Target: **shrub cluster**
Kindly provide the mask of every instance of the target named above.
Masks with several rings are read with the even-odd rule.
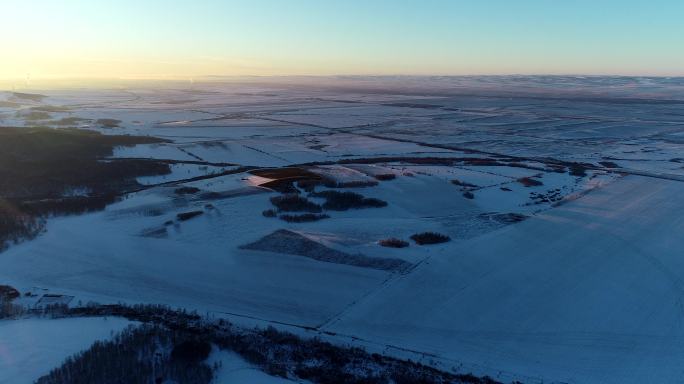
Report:
[[[97,119],[95,123],[100,126],[104,128],[118,128],[121,122],[121,120],[108,118],[103,118],[101,119]]]
[[[451,183],[458,186],[470,188],[478,188],[478,186],[470,183],[464,182],[460,180],[456,179],[452,179],[454,180],[451,180]]]
[[[177,219],[180,221],[186,221],[198,216],[204,214],[204,211],[198,210],[194,211],[185,212],[177,214]]]
[[[323,214],[306,213],[304,214],[292,215],[288,214],[280,215],[279,218],[287,222],[295,223],[310,222],[317,221],[323,219],[331,217],[329,215]]]
[[[313,192],[316,186],[323,186],[329,188],[350,188],[371,187],[376,186],[380,183],[374,180],[364,180],[346,181],[340,182],[328,177],[320,177],[317,179],[303,179],[297,182],[298,187],[307,192]],[[376,180],[391,180],[395,178],[394,174],[375,175]]]
[[[394,180],[396,177],[397,176],[393,173],[389,173],[387,174],[378,174],[374,176],[377,180],[384,181]]]
[[[525,177],[517,179],[518,182],[526,187],[542,186],[543,184],[542,182],[536,179],[529,177]]]
[[[586,167],[583,166],[579,164],[574,164],[569,167],[569,174],[573,176],[582,177],[583,177],[587,175],[586,171]]]
[[[4,300],[6,301],[10,301],[15,299],[19,297],[20,296],[20,292],[14,288],[10,286],[6,285],[0,285],[0,301]]]
[[[614,162],[608,161],[600,161],[599,164],[607,168],[619,168],[619,165]]]
[[[414,241],[419,245],[435,244],[447,242],[451,240],[450,237],[445,235],[434,232],[425,232],[412,235],[411,238]]]
[[[371,180],[345,181],[343,182],[331,180],[326,180],[324,183],[325,186],[329,188],[354,188],[371,187],[376,186],[379,184],[377,181]]]
[[[297,183],[298,188],[299,188],[307,192],[312,192],[314,191],[316,186],[323,185],[324,183],[322,180],[318,179],[302,179],[304,180],[299,180]]]
[[[195,187],[185,186],[175,189],[174,192],[175,194],[179,195],[194,194],[200,191],[200,189]]]
[[[378,244],[384,247],[397,248],[404,248],[409,246],[409,242],[396,238],[387,238],[389,239],[384,239],[379,241]]]
[[[270,218],[275,217],[277,216],[277,212],[273,209],[266,209],[268,210],[264,210],[262,213],[263,216],[266,217]]]
[[[311,196],[325,198],[326,200],[322,207],[328,210],[343,211],[354,208],[354,209],[367,208],[378,208],[387,206],[387,202],[374,198],[366,198],[362,195],[352,192],[343,192],[327,190],[327,191],[314,192],[309,195]]]
[[[302,197],[297,194],[288,194],[284,195],[276,196],[270,199],[271,203],[278,208],[278,211],[283,212],[305,212],[318,213],[322,212],[322,208],[320,205],[310,201],[306,198]]]

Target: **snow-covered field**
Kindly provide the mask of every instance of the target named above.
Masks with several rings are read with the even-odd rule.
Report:
[[[684,184],[674,181],[650,180],[629,176],[574,201],[518,224],[452,245],[443,252],[433,255],[411,274],[396,280],[369,296],[331,323],[325,329],[435,354],[469,366],[480,366],[483,371],[494,370],[522,373],[547,381],[619,383],[676,382],[682,379],[679,361],[684,359],[684,330],[681,305],[684,264],[681,258],[684,240],[675,234],[684,231],[684,221],[678,196],[684,193]]]
[[[238,383],[261,384],[292,384],[298,382],[290,380],[272,376],[265,373],[258,368],[250,364],[234,352],[223,350],[219,350],[215,348],[207,361],[208,364],[213,366],[217,362],[220,367],[216,373],[213,383],[218,384],[233,384]]]
[[[77,301],[160,303],[225,317],[239,323],[312,328],[309,334],[357,337],[390,353],[408,349],[459,371],[493,375],[504,381],[588,383],[673,382],[683,381],[684,333],[682,306],[684,207],[684,83],[669,81],[654,89],[653,81],[614,79],[529,79],[513,78],[409,79],[398,80],[358,79],[328,87],[282,83],[208,83],[156,89],[35,91],[47,96],[38,102],[0,92],[0,125],[69,127],[77,126],[110,134],[152,135],[167,142],[115,149],[113,158],[159,159],[171,162],[171,175],[140,178],[141,189],[99,212],[49,219],[45,233],[0,253],[0,282],[24,291],[70,295]],[[271,179],[248,173],[251,168],[294,167],[352,187],[340,189],[387,202],[386,207],[323,212],[331,217],[312,222],[292,223],[262,215],[278,192],[265,187]],[[366,258],[397,258],[413,265],[408,271],[393,272],[317,260],[288,252],[266,252],[239,248],[285,228],[337,251]],[[219,381],[276,382],[232,356],[214,357],[226,361]],[[413,234],[429,230],[450,236],[451,242],[397,249],[378,246],[378,241],[392,237],[408,240]],[[39,333],[48,320],[33,321]],[[324,197],[309,197],[313,203],[325,204]]]

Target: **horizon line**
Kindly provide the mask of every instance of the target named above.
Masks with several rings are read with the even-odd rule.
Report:
[[[588,78],[610,77],[617,78],[684,78],[684,73],[680,74],[627,74],[605,73],[592,74],[580,73],[512,73],[498,74],[494,73],[480,74],[413,74],[407,73],[385,74],[341,74],[284,74],[260,75],[256,74],[232,75],[211,74],[203,75],[137,75],[115,76],[74,76],[68,75],[64,76],[58,75],[38,76],[34,77],[29,74],[23,77],[0,77],[0,82],[15,81],[23,83],[37,81],[50,81],[89,80],[96,81],[101,80],[110,81],[114,80],[137,81],[193,81],[205,79],[262,79],[285,78],[370,78],[390,78],[394,77],[421,78],[439,77],[450,78],[503,77],[565,77]]]

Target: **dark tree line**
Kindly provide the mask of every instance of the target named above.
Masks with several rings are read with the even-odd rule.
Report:
[[[76,214],[103,209],[106,205],[115,201],[120,194],[139,188],[136,177],[169,174],[169,164],[159,161],[134,159],[111,161],[105,159],[111,156],[115,147],[158,142],[162,140],[149,137],[102,135],[96,132],[72,129],[20,128],[0,127],[0,250],[13,242],[31,238],[43,229],[43,217],[62,214]]]
[[[40,312],[56,317],[118,316],[145,323],[137,328],[130,328],[108,341],[95,343],[91,348],[67,359],[64,364],[38,380],[38,384],[95,383],[146,383],[172,381],[191,384],[210,382],[215,368],[204,363],[212,345],[232,351],[269,374],[287,378],[302,379],[321,384],[343,383],[360,384],[407,384],[411,383],[438,384],[454,383],[493,384],[498,382],[490,378],[446,372],[420,363],[368,352],[362,348],[336,345],[317,338],[305,338],[270,327],[249,329],[239,328],[224,320],[207,320],[194,313],[156,305],[106,305],[90,304],[84,307],[70,308],[61,305]]]
[[[209,384],[213,377],[213,368],[203,362],[208,357],[212,345],[203,337],[181,330],[173,330],[162,326],[145,324],[138,327],[130,327],[118,334],[108,341],[97,341],[87,350],[70,357],[59,367],[37,380],[36,384],[88,384],[92,383],[109,384],[143,384],[173,382],[181,384]]]
[[[40,233],[44,225],[44,221],[36,217],[23,212],[13,204],[0,198],[0,251],[10,244],[25,239],[31,239]]]

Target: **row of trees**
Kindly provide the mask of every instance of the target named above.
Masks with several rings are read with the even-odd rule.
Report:
[[[323,384],[343,383],[360,384],[407,384],[411,383],[440,384],[450,383],[497,384],[492,378],[446,372],[420,363],[367,352],[363,348],[335,345],[317,338],[305,338],[270,327],[250,329],[239,328],[224,320],[209,320],[185,311],[176,311],[163,306],[151,306],[101,305],[91,304],[86,307],[59,309],[58,316],[121,316],[147,324],[127,329],[109,341],[96,343],[89,349],[66,360],[64,364],[38,380],[39,384],[85,383],[151,383],[174,382],[184,384],[210,383],[217,366],[210,366],[205,362],[212,345],[234,352],[271,375]]]

